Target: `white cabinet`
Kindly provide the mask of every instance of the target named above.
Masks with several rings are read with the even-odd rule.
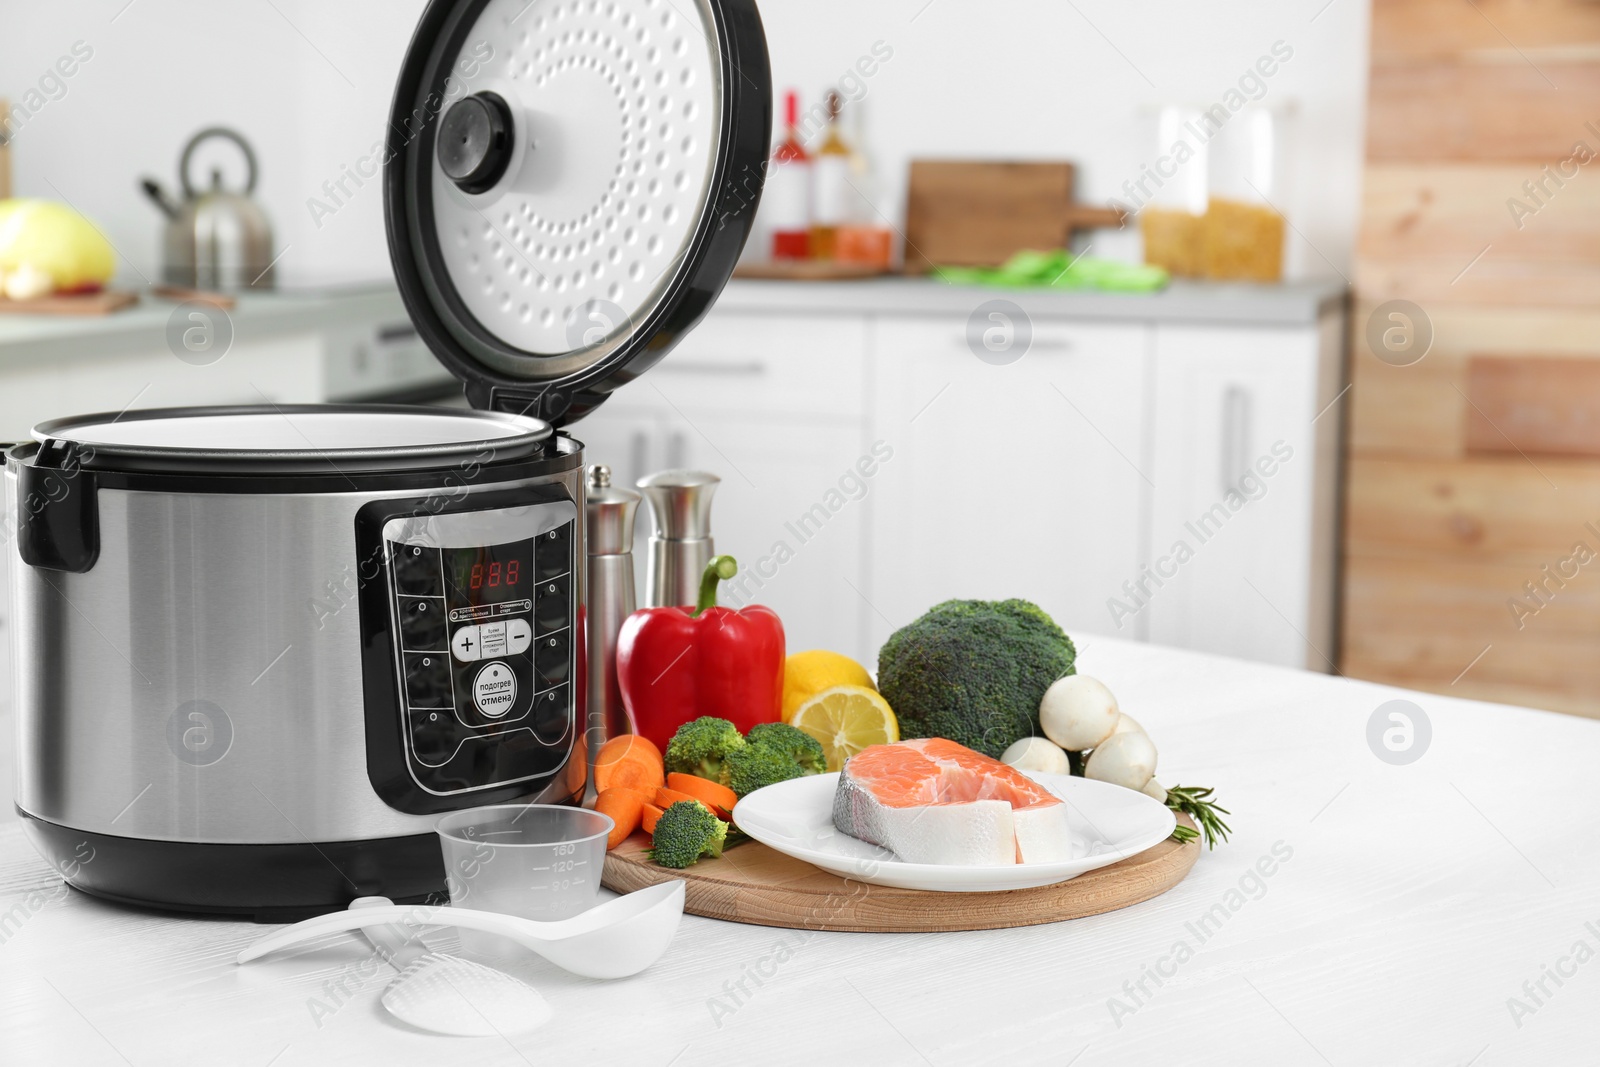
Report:
[[[863,657],[876,650],[864,643],[863,575],[868,483],[857,467],[870,452],[862,413],[867,340],[865,316],[752,315],[715,313],[649,374],[625,387],[571,431],[586,444],[586,461],[611,466],[614,484],[630,485],[651,471],[677,467],[708,470],[722,477],[711,511],[716,550],[738,558],[741,572],[721,593],[724,605],[767,604],[783,617],[789,649],[828,648]],[[643,604],[650,522],[644,505],[636,527],[635,566]]]
[[[1322,671],[1332,669],[1335,504],[1339,377],[1337,360],[1319,361],[1325,329],[1163,325],[1156,330],[1155,397],[1150,475],[1158,488],[1152,499],[1150,569],[1124,602],[1148,622],[1147,637],[1154,642]]]
[[[667,467],[699,467],[722,476],[712,518],[718,549],[738,556],[747,579],[725,602],[765,602],[783,614],[792,649],[827,646],[872,666],[887,635],[945,598],[1035,600],[1071,633],[1104,633],[1324,671],[1333,649],[1341,323],[1336,305],[1312,321],[1289,324],[1074,318],[1030,306],[1032,339],[1023,358],[1001,366],[978,359],[967,342],[971,295],[952,290],[937,308],[799,314],[794,308],[720,307],[665,361],[574,428],[593,462],[607,462],[620,485]],[[649,519],[640,515],[635,559],[642,587]]]
[[[868,581],[873,645],[941,600],[1023,598],[1037,602],[1069,631],[1114,632],[1106,602],[1139,568],[1150,481],[1143,468],[1149,384],[1149,327],[1136,323],[1086,324],[1034,319],[1032,344],[1021,360],[1001,367],[980,361],[968,347],[966,318],[881,318],[877,322],[873,381],[873,433],[894,449],[872,487],[873,533]]]

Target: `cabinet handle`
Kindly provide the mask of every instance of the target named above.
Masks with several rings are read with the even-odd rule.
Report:
[[[699,361],[687,360],[665,360],[655,369],[654,373],[701,374],[728,377],[741,376],[759,376],[765,374],[767,369],[764,363],[754,361],[735,363],[725,363],[706,360]]]
[[[1222,417],[1220,482],[1223,495],[1233,491],[1250,463],[1250,435],[1252,398],[1248,389],[1237,385],[1229,385],[1222,394]]]
[[[1034,336],[1030,340],[1027,352],[1046,353],[1069,353],[1074,351],[1075,347],[1072,341],[1065,338],[1044,336]],[[956,338],[955,343],[961,351],[970,353],[971,349],[968,337],[964,334]]]

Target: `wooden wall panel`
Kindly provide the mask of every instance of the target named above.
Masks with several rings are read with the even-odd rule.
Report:
[[[1486,61],[1492,59],[1521,61],[1508,41],[1538,62],[1553,56],[1582,57],[1585,42],[1600,42],[1600,4],[1590,0],[1375,0],[1372,13],[1373,65],[1445,59]]]
[[[1354,309],[1351,410],[1348,447],[1357,456],[1389,455],[1432,458],[1460,458],[1466,455],[1468,372],[1470,359],[1483,355],[1540,360],[1552,357],[1600,360],[1600,311],[1583,311],[1437,305],[1425,308],[1435,334],[1432,348],[1420,362],[1400,368],[1380,362],[1366,346],[1366,328],[1378,304],[1359,301]]]
[[[1586,527],[1591,523],[1600,530],[1600,464],[1546,459],[1535,466],[1517,456],[1490,460],[1458,461],[1358,458],[1351,461],[1347,507],[1347,546],[1348,553],[1478,560],[1534,567],[1567,556],[1575,541],[1584,540],[1600,555],[1600,534]],[[1600,592],[1600,568],[1597,564],[1595,585]]]
[[[1596,118],[1592,103],[1600,97],[1600,55],[1566,51],[1553,54],[1520,55],[1508,48],[1506,53],[1480,62],[1424,62],[1374,63],[1369,87],[1368,163],[1531,160],[1554,161],[1568,155],[1575,141],[1586,136],[1592,149],[1600,146],[1584,124]],[[1460,0],[1467,18],[1474,18],[1469,0]]]
[[[1343,671],[1353,676],[1465,697],[1512,702],[1600,717],[1600,589],[1600,559],[1583,568],[1535,614],[1517,617],[1507,602],[1523,593],[1524,583],[1542,576],[1537,568],[1464,559],[1402,558],[1353,554],[1346,563],[1347,618],[1343,636]]]
[[[1591,138],[1597,158],[1568,179],[1543,173],[1544,163],[1531,162],[1492,166],[1441,165],[1369,166],[1366,171],[1356,284],[1363,297],[1374,299],[1402,296],[1422,304],[1557,306],[1600,306],[1600,135]],[[1544,184],[1537,201],[1523,186],[1528,182]],[[1513,201],[1533,211],[1513,214]]]

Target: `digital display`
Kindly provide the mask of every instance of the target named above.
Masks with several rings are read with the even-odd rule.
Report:
[[[530,599],[532,595],[532,542],[526,541],[478,548],[445,549],[442,554],[450,605],[474,606],[512,600]]]

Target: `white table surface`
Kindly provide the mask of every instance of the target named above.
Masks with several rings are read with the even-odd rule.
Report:
[[[0,836],[0,1064],[150,1065],[465,1064],[973,1064],[1464,1065],[1593,1063],[1600,961],[1600,844],[1593,823],[1600,723],[1090,637],[1080,642],[1080,670],[1104,679],[1162,746],[1162,780],[1216,785],[1237,832],[1165,896],[1119,912],[1048,926],[978,933],[874,935],[782,931],[687,917],[670,954],[644,975],[610,984],[577,979],[533,958],[515,970],[553,1002],[555,1020],[518,1040],[445,1038],[410,1032],[387,1020],[376,1000],[389,977],[358,940],[345,936],[240,968],[231,957],[266,928],[234,922],[192,920],[121,909],[64,889],[13,826]],[[1384,764],[1367,748],[1366,723],[1377,706],[1400,695],[1416,701],[1432,721],[1429,751],[1409,767]],[[1157,964],[1168,974],[1136,1008],[1124,988]],[[1249,872],[1275,848],[1293,853],[1257,884]],[[1233,908],[1202,942],[1193,929],[1215,905]],[[727,995],[742,978],[751,994],[730,1012]],[[1119,995],[1132,1011],[1113,1015],[1108,1002]],[[1179,942],[1191,953],[1174,967]]]

